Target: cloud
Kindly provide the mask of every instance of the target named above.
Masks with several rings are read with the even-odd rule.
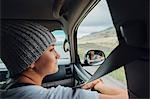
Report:
[[[96,32],[98,32],[104,29],[108,28],[108,26],[83,26],[78,28],[78,33],[77,37],[79,38],[83,36],[88,35],[91,33]]]
[[[96,4],[96,6],[86,17],[81,24],[81,26],[108,26],[106,25],[111,26],[113,25],[110,13],[108,7],[106,0],[101,0],[97,6]]]
[[[91,33],[100,31],[105,29],[109,27],[112,27],[113,25],[113,24],[109,10],[106,0],[102,0],[97,4],[99,5],[96,5],[94,9],[87,15],[81,24],[78,29],[78,33],[77,37],[79,38],[85,35],[87,35]]]

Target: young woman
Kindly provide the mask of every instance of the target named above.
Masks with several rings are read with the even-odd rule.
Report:
[[[77,89],[75,90],[71,88],[67,87],[59,86],[55,88],[53,87],[49,89],[43,88],[41,85],[43,79],[46,75],[55,73],[58,71],[57,60],[61,56],[56,52],[55,47],[55,39],[53,35],[49,32],[47,28],[44,27],[39,24],[27,21],[10,21],[6,20],[8,21],[2,21],[1,30],[1,58],[3,62],[4,62],[10,73],[11,78],[13,78],[14,82],[8,85],[6,89],[0,91],[0,99],[122,99],[126,99],[128,98],[127,91],[121,89],[106,87],[100,80],[96,80],[83,86],[84,89]],[[94,87],[97,91],[101,92],[101,94],[95,91],[85,90],[86,89],[90,89]]]

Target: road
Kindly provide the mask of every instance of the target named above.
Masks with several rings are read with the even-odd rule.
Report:
[[[106,75],[107,76],[104,76],[101,78],[106,85],[111,86],[117,87],[125,89],[127,88],[127,85],[115,79],[110,76]],[[95,71],[97,70],[98,66],[85,66],[84,69],[85,69],[91,73],[94,74]]]

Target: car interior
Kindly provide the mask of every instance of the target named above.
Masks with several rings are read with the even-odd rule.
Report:
[[[33,21],[38,23],[48,28],[50,32],[59,30],[63,30],[65,34],[65,38],[63,44],[62,44],[64,52],[69,52],[70,58],[70,63],[59,64],[59,71],[55,74],[46,76],[43,81],[43,86],[47,88],[60,85],[76,88],[82,87],[80,85],[86,82],[90,82],[103,76],[117,69],[124,65],[127,82],[127,86],[129,98],[150,98],[149,95],[149,20],[149,10],[148,12],[149,4],[149,0],[106,0],[108,5],[115,28],[117,33],[117,37],[120,44],[116,47],[99,67],[93,75],[91,74],[82,67],[88,64],[82,64],[78,53],[77,38],[77,31],[79,26],[83,20],[88,14],[101,0],[1,0],[1,20],[20,20]]]

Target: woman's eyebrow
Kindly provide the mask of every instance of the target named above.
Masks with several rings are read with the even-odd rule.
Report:
[[[54,44],[50,45],[54,47],[56,45]]]

